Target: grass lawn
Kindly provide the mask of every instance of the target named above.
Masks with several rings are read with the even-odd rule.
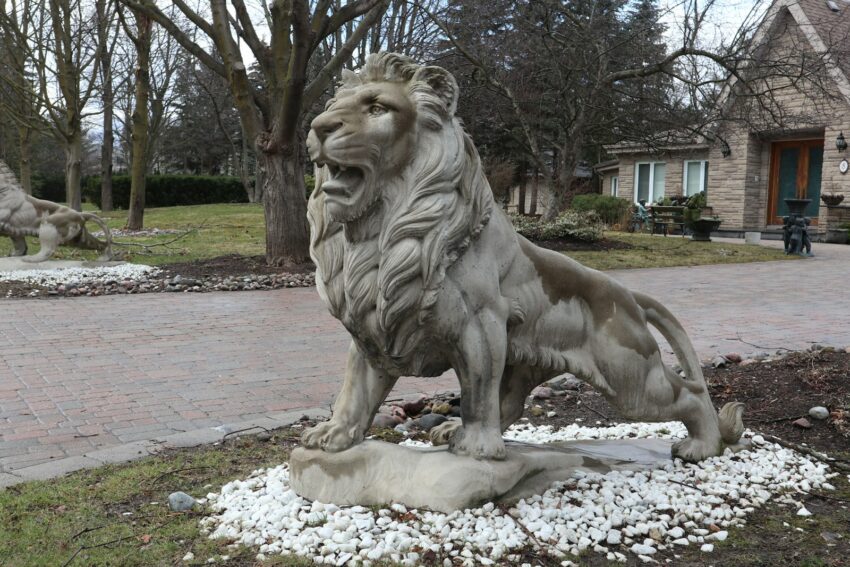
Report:
[[[607,239],[621,241],[631,245],[631,249],[614,249],[602,251],[570,251],[565,253],[585,265],[600,270],[686,266],[692,266],[710,264],[740,263],[797,259],[797,256],[786,256],[782,250],[755,245],[731,244],[724,242],[696,242],[680,236],[667,236],[618,232],[608,232],[604,235]]]
[[[218,204],[148,209],[145,214],[145,228],[180,230],[186,233],[139,237],[115,236],[116,241],[148,245],[161,244],[152,248],[115,246],[117,251],[129,250],[128,260],[135,263],[158,265],[210,258],[231,254],[251,256],[265,254],[264,218],[262,204]],[[591,251],[568,251],[568,255],[590,267],[602,270],[632,268],[685,266],[724,263],[738,263],[789,259],[781,251],[764,247],[740,244],[692,242],[688,237],[608,232],[605,238],[627,242],[633,248]],[[55,258],[62,259],[95,258],[97,254],[61,246]],[[116,211],[103,214],[112,229],[123,228],[126,222],[126,211]],[[0,239],[0,255],[5,255],[11,249],[7,239]],[[35,239],[30,239],[30,251],[38,250]],[[84,209],[96,212],[89,204]],[[90,230],[98,229],[90,224]]]
[[[129,250],[128,261],[135,263],[158,265],[210,258],[230,254],[252,256],[265,253],[265,236],[263,208],[261,204],[216,204],[146,209],[144,218],[145,228],[169,229],[183,231],[187,234],[167,234],[148,237],[135,237],[115,236],[114,241],[148,245],[157,244],[163,245],[147,249],[137,246],[115,246],[116,251]],[[61,246],[54,258],[60,259],[97,258],[96,253]],[[102,214],[112,229],[120,229],[126,225],[127,211],[115,211]],[[10,247],[8,239],[1,239],[0,244],[0,255],[6,255]],[[31,252],[38,249],[37,239],[28,239]],[[86,225],[92,231],[99,230],[93,222]],[[100,212],[88,205],[83,209],[100,214]]]
[[[227,549],[225,541],[209,539],[199,531],[198,522],[204,514],[200,511],[176,513],[168,509],[167,498],[171,492],[180,490],[199,498],[219,489],[226,481],[245,477],[256,468],[277,465],[285,461],[297,435],[289,431],[263,443],[252,437],[230,439],[221,444],[192,449],[173,450],[126,465],[112,465],[76,473],[64,478],[15,486],[0,492],[0,565],[17,567],[74,566],[123,566],[201,565],[214,556],[221,565],[256,565],[256,551],[249,548]],[[262,565],[306,566],[313,564],[303,559],[277,556]],[[191,551],[196,559],[190,562],[181,561]],[[221,555],[229,555],[230,561],[221,561]]]

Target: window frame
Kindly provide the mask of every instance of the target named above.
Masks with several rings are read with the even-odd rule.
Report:
[[[656,201],[656,197],[654,193],[655,177],[656,165],[661,165],[665,166],[664,184],[662,187],[662,198],[666,192],[666,168],[667,162],[663,161],[637,161],[634,165],[634,183],[633,202],[637,205],[639,192],[638,190],[639,184],[639,167],[642,165],[648,165],[650,173],[648,181],[648,193],[647,204],[650,204]]]
[[[610,182],[610,194],[615,197],[619,197],[619,175],[612,175]]]
[[[708,167],[708,159],[703,160],[683,160],[683,172],[682,195],[688,197],[705,190],[707,196],[706,178],[706,174]],[[688,194],[687,191],[687,184],[689,164],[699,164],[700,172],[699,185],[699,189],[696,193]]]

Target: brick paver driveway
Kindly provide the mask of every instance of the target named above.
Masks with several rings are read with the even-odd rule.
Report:
[[[339,386],[348,339],[341,325],[329,316],[313,288],[258,292],[196,294],[160,294],[35,301],[7,300],[0,302],[4,323],[0,328],[0,475],[56,459],[80,456],[97,449],[258,418],[273,412],[329,406]],[[850,247],[816,245],[817,257],[806,261],[622,271],[612,274],[631,288],[645,291],[664,301],[687,327],[702,358],[729,351],[748,352],[786,347],[799,350],[814,342],[839,346],[850,345],[850,303],[845,292],[850,271]],[[450,375],[437,380],[402,379],[391,398],[421,391],[429,393],[457,387]]]

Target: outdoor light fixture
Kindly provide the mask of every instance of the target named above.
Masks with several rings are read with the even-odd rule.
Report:
[[[841,131],[836,139],[836,147],[840,153],[846,150],[848,146],[848,144]]]
[[[731,150],[728,144],[725,140],[721,140],[721,153],[724,158],[728,158],[731,154]],[[845,146],[846,148],[846,144],[845,142]]]

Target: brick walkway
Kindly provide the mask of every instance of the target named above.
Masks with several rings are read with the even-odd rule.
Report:
[[[110,448],[131,447],[184,432],[204,432],[215,426],[258,421],[269,415],[296,416],[308,408],[328,408],[338,388],[348,340],[340,324],[329,316],[313,288],[272,291],[199,294],[159,294],[54,300],[6,300],[0,303],[5,323],[0,329],[0,486],[37,464],[47,467],[61,460],[86,466],[96,462],[80,456]],[[816,245],[817,257],[806,261],[622,271],[612,274],[629,286],[661,298],[686,325],[702,358],[730,351],[745,353],[782,347],[801,349],[813,342],[838,346],[850,345],[850,305],[845,292],[850,266],[850,247]],[[455,380],[448,376],[434,380],[405,378],[391,396],[456,388]],[[735,337],[766,348],[751,347]]]

